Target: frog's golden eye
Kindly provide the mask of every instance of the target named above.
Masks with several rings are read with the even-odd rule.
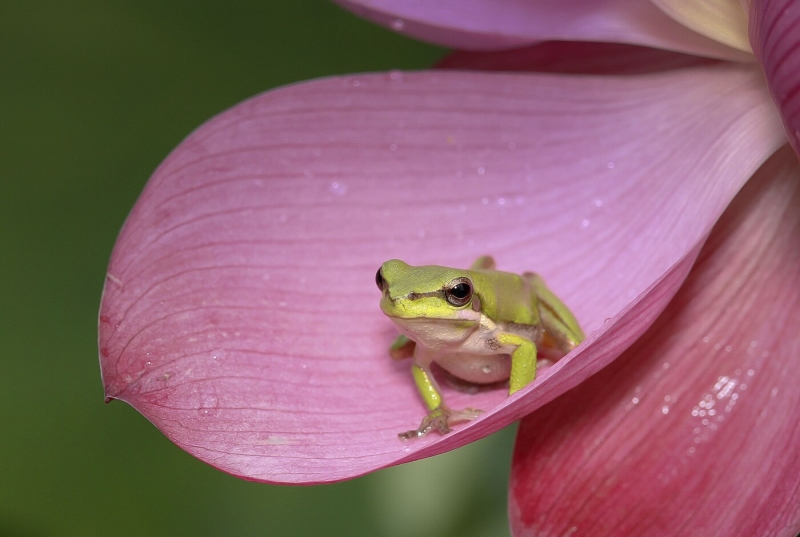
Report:
[[[469,303],[473,294],[473,287],[471,281],[467,278],[457,278],[449,283],[444,292],[448,303],[454,306],[463,306]]]
[[[382,275],[382,273],[380,267],[376,273],[375,278],[375,280],[376,284],[379,290],[383,291],[385,282]]]

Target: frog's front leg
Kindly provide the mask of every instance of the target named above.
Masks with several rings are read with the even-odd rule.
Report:
[[[537,350],[535,344],[527,338],[511,333],[505,332],[497,335],[497,341],[504,347],[510,347],[514,349],[511,352],[511,371],[509,381],[509,396],[528,385],[535,378],[537,359]]]
[[[439,388],[430,370],[431,358],[421,345],[415,347],[414,360],[412,367],[412,374],[418,390],[429,411],[428,415],[423,419],[418,429],[406,431],[397,435],[404,440],[421,437],[435,428],[441,435],[451,432],[450,425],[460,422],[471,420],[481,414],[481,410],[469,408],[459,411],[452,410],[445,405]]]

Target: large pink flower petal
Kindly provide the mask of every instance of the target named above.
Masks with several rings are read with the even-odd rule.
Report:
[[[759,73],[752,67],[724,66],[627,79],[430,72],[346,77],[293,86],[256,97],[215,118],[192,134],[157,170],[123,228],[111,260],[100,313],[101,362],[107,397],[129,401],[183,449],[228,472],[261,481],[310,483],[337,480],[452,449],[502,427],[567,390],[608,363],[647,328],[683,279],[705,235],[741,185],[785,139]],[[402,443],[395,434],[416,425],[424,412],[405,363],[391,362],[386,350],[396,331],[379,310],[373,274],[382,261],[396,256],[414,264],[435,263],[464,266],[485,252],[494,255],[504,270],[538,270],[575,311],[592,341],[539,376],[534,384],[508,400],[502,388],[473,395],[445,390],[452,406],[479,406],[490,412],[452,434]]]
[[[751,4],[750,17],[750,27],[751,39],[754,51],[761,63],[774,100],[781,113],[787,134],[796,154],[800,155],[800,4],[794,0],[753,0]]]
[[[795,535],[800,529],[800,375],[796,362],[800,347],[796,334],[800,311],[800,251],[800,166],[787,146],[768,162],[733,203],[710,238],[685,284],[652,328],[608,368],[521,422],[514,458],[510,498],[513,535]]]
[[[719,43],[692,31],[671,18],[650,2],[642,0],[539,0],[534,2],[527,0],[439,0],[435,2],[424,0],[334,0],[339,5],[368,20],[422,40],[453,48],[472,50],[495,50],[520,47],[547,40],[607,42],[636,44],[716,58],[738,61],[752,61],[751,55]]]

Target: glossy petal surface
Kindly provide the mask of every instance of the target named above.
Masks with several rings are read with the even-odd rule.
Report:
[[[800,155],[800,4],[792,0],[777,0],[771,1],[753,0],[750,13],[750,35],[755,53],[761,63],[774,100],[781,113],[786,131],[796,154]]]
[[[758,72],[748,67],[719,67],[624,79],[433,72],[349,77],[297,85],[258,96],[209,121],[182,143],[154,174],[121,232],[111,260],[100,315],[101,364],[107,396],[130,402],[182,448],[226,472],[261,481],[309,483],[337,480],[452,449],[494,431],[553,399],[608,364],[652,322],[678,287],[708,231],[743,183],[785,139]],[[405,363],[392,362],[386,354],[395,329],[379,312],[373,273],[382,261],[396,256],[413,264],[436,263],[463,267],[485,252],[493,254],[503,270],[538,270],[576,313],[591,341],[539,376],[535,383],[508,400],[502,388],[473,395],[444,390],[451,406],[479,406],[489,412],[453,434],[403,444],[395,434],[416,425],[424,412]]]
[[[422,40],[454,48],[470,50],[496,50],[520,47],[547,40],[609,42],[636,44],[711,57],[751,62],[751,55],[700,35],[672,19],[650,2],[638,0],[542,0],[534,2],[523,0],[441,0],[433,3],[423,0],[334,0],[343,7],[364,18]]]
[[[522,421],[515,450],[510,497],[513,535],[538,535],[794,535],[800,528],[800,396],[800,370],[795,366],[800,344],[795,334],[800,316],[800,250],[800,166],[787,146],[764,166],[726,212],[704,248],[686,283],[649,331],[608,368]]]

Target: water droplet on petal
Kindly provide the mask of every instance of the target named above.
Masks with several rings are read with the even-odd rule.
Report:
[[[343,183],[339,182],[332,182],[328,189],[330,193],[337,195],[342,195],[346,194],[347,190],[347,186]]]
[[[396,31],[402,31],[404,28],[404,24],[405,24],[403,19],[396,19],[391,22],[391,28]]]

